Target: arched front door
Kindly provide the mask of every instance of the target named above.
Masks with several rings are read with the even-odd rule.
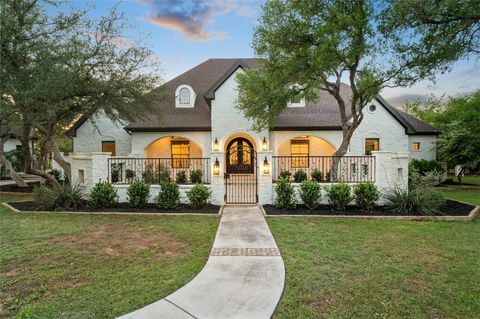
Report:
[[[256,156],[255,151],[251,142],[245,138],[235,138],[229,143],[227,147],[226,158],[226,174],[254,174],[255,156]]]

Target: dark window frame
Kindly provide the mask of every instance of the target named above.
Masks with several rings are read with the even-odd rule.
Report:
[[[412,142],[412,150],[415,151],[420,151],[421,149],[421,142]],[[416,144],[417,146],[417,147],[415,146]]]

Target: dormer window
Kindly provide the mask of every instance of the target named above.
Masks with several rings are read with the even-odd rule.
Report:
[[[185,107],[194,107],[196,95],[192,87],[188,85],[181,85],[176,89],[175,96],[175,101],[176,107],[180,108]]]
[[[190,104],[190,92],[188,88],[183,88],[180,90],[179,97],[179,103],[182,104]]]
[[[287,107],[305,107],[305,98],[300,96],[302,95],[300,94],[298,94],[298,95],[294,97],[288,102]],[[291,89],[295,88],[298,90],[302,89],[301,88],[301,86],[297,84],[290,86]]]

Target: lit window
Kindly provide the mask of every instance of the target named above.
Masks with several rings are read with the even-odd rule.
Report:
[[[188,168],[189,166],[189,142],[187,141],[171,141],[172,166],[172,168]]]
[[[419,151],[420,149],[420,142],[413,142],[412,145],[412,149],[415,151]]]
[[[116,153],[115,141],[102,141],[102,152],[110,152],[113,157],[114,155],[115,157]]]
[[[378,151],[379,149],[379,143],[380,139],[376,138],[369,138],[365,139],[365,154],[367,155],[371,155],[372,153],[372,151]]]
[[[292,158],[292,168],[306,168],[308,167],[309,145],[309,141],[307,140],[292,140],[291,143],[291,148],[290,150]]]
[[[179,93],[179,103],[182,104],[190,104],[190,92],[188,88],[182,88]]]

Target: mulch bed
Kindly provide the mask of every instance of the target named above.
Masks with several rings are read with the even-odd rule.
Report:
[[[216,205],[208,205],[202,209],[194,209],[187,205],[182,204],[179,208],[170,210],[160,209],[155,206],[155,204],[151,203],[147,204],[147,206],[140,208],[133,208],[128,205],[128,203],[119,203],[117,207],[100,209],[94,209],[87,206],[69,211],[76,212],[120,212],[118,213],[127,212],[150,213],[184,213],[207,214],[218,214],[220,206]],[[39,211],[36,207],[34,201],[23,201],[19,202],[9,202],[8,204],[17,209],[23,211]]]
[[[266,214],[269,215],[334,215],[351,216],[355,215],[360,216],[403,216],[401,215],[397,214],[390,210],[385,206],[378,206],[372,211],[368,212],[364,211],[357,206],[347,206],[346,211],[336,211],[327,205],[322,205],[317,209],[313,211],[308,211],[304,205],[297,205],[297,209],[279,209],[271,205],[263,205]],[[451,200],[447,200],[445,204],[440,208],[440,213],[434,216],[468,216],[475,206]],[[410,215],[403,215],[408,216]]]

